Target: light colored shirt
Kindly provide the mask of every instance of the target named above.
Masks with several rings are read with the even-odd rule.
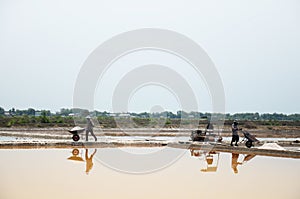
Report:
[[[94,125],[91,119],[88,119],[87,122],[87,130],[92,130],[94,126]]]

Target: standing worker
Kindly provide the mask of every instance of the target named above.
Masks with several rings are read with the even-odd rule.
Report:
[[[86,117],[87,121],[86,134],[86,141],[88,141],[88,137],[89,131],[94,138],[96,142],[97,141],[97,137],[95,135],[93,131],[94,123],[92,121],[90,116],[88,116]]]
[[[239,139],[238,131],[242,129],[240,129],[238,128],[238,124],[237,120],[234,120],[233,124],[232,125],[232,135],[231,146],[233,146],[233,142],[235,142],[235,146],[238,146],[237,141],[238,143]]]

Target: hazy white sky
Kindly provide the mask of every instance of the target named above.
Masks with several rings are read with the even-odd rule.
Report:
[[[73,90],[77,75],[83,63],[90,53],[100,44],[113,36],[123,32],[141,28],[161,28],[176,31],[187,36],[195,41],[204,48],[215,64],[223,81],[226,97],[226,112],[278,112],[289,113],[300,112],[300,88],[299,84],[300,72],[300,58],[299,54],[300,38],[299,20],[300,16],[300,2],[296,0],[277,1],[273,0],[246,1],[232,0],[223,1],[183,0],[178,1],[170,0],[126,0],[88,1],[71,0],[63,1],[53,0],[49,1],[29,0],[0,0],[0,89],[1,93],[0,106],[8,109],[12,107],[20,109],[31,107],[39,109],[49,109],[56,111],[63,107],[72,107]],[[136,102],[130,105],[132,111],[150,110],[148,105],[156,102],[145,100],[143,92],[154,94],[161,91],[149,88],[142,91],[133,98]],[[166,109],[175,111],[178,107],[173,99],[167,100],[168,96],[165,92],[162,96],[162,105],[168,105]],[[109,100],[105,103],[95,104],[96,108],[100,110],[110,110]],[[210,105],[209,100],[202,103],[203,111],[210,111]],[[197,94],[199,98],[208,98],[205,92]],[[109,88],[96,92],[109,93]],[[109,77],[118,82],[117,76]]]

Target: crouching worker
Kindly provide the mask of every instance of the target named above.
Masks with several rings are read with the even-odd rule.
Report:
[[[94,138],[96,142],[97,141],[97,137],[95,135],[93,131],[94,124],[93,121],[92,121],[90,116],[88,116],[86,117],[87,121],[86,134],[86,141],[88,141],[88,137],[89,131]]]
[[[235,119],[232,125],[232,135],[231,146],[233,146],[233,142],[235,142],[235,146],[238,146],[238,144],[237,144],[239,140],[239,138],[238,131],[242,129],[239,129],[238,127],[238,123]]]

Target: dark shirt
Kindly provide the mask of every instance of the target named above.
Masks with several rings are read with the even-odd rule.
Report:
[[[236,124],[232,124],[232,135],[238,135],[238,125]]]

